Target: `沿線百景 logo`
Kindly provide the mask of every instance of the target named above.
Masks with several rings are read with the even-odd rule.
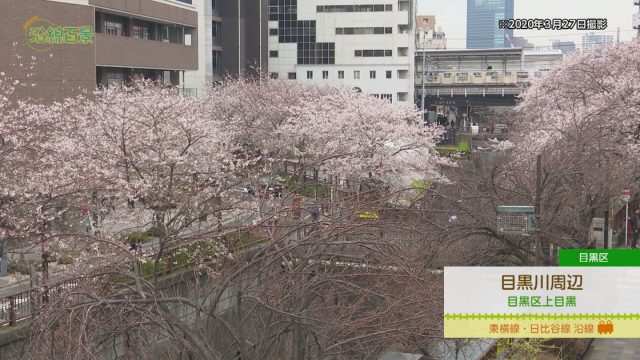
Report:
[[[49,51],[57,45],[88,45],[93,44],[94,31],[92,26],[62,26],[56,25],[49,20],[34,16],[27,21],[23,26],[26,41],[28,46],[35,51]]]

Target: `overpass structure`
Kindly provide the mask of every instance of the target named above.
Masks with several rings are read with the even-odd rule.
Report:
[[[517,97],[532,79],[539,77],[558,66],[562,59],[562,51],[553,49],[525,50],[519,48],[495,49],[443,50],[427,49],[415,51],[415,85],[416,103],[421,109],[424,95],[424,108],[428,109],[436,104],[462,108],[473,106],[512,106],[516,104]]]

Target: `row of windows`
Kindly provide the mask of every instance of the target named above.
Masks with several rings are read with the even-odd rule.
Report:
[[[497,77],[500,75],[496,72],[473,72],[473,76],[476,77],[481,77],[488,76],[493,77]],[[529,74],[526,72],[518,72],[516,73],[517,77],[522,77],[526,78]],[[470,75],[467,73],[456,73],[455,75],[458,77],[466,78]],[[444,78],[448,78],[452,77],[453,74],[448,72],[443,72],[445,73],[442,73]],[[507,76],[511,76],[511,72],[505,72],[504,75]],[[431,75],[435,75],[435,73],[433,72],[428,72],[425,74]],[[418,76],[420,74],[419,72],[415,74]]]
[[[354,54],[356,58],[357,57],[389,57],[393,56],[392,54],[392,50],[355,50]]]
[[[392,102],[392,94],[370,94],[374,97],[380,99],[389,100],[387,101]]]
[[[112,14],[108,14],[100,12],[95,12],[95,33],[102,33],[113,36],[123,36],[146,40],[150,40],[181,44],[187,45],[191,45],[192,33],[196,30],[179,25],[168,25],[137,19],[133,19]]]
[[[353,79],[361,79],[361,74],[360,70],[353,70]],[[322,70],[321,73],[322,79],[329,79],[329,70]],[[314,79],[314,71],[308,70],[306,73],[306,79]],[[377,79],[377,71],[371,70],[369,73],[369,79]],[[393,72],[390,70],[385,70],[385,79],[392,79]],[[343,70],[338,70],[337,75],[338,79],[344,79],[345,73]],[[296,73],[288,73],[288,79],[296,79]],[[271,73],[271,78],[278,78],[278,73]]]
[[[393,11],[393,8],[391,4],[384,5],[324,5],[317,6],[317,12],[370,12]]]
[[[344,28],[336,28],[336,35],[354,35],[375,34],[392,34],[392,27],[346,27]]]
[[[278,43],[297,43],[297,64],[335,64],[335,47],[334,43],[316,43],[316,21],[310,20],[297,21],[297,0],[269,0],[269,19],[278,21],[278,29],[270,29],[269,34],[273,36],[278,36]],[[270,57],[278,57],[278,52],[270,52]]]

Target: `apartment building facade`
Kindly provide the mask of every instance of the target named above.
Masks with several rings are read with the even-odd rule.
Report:
[[[395,102],[412,102],[414,96],[413,77],[413,63],[415,44],[415,0],[267,0],[268,4],[268,69],[270,76],[308,82],[316,84],[342,84],[363,92]]]
[[[57,100],[102,86],[117,85],[137,78],[152,79],[171,86],[184,86],[186,71],[198,69],[198,11],[190,0],[6,0],[0,28],[4,35],[0,41],[0,70],[19,82],[35,84],[27,88],[18,87],[16,96],[48,100]]]

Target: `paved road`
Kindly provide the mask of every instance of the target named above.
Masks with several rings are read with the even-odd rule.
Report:
[[[640,339],[595,339],[583,359],[584,360],[640,360]]]

